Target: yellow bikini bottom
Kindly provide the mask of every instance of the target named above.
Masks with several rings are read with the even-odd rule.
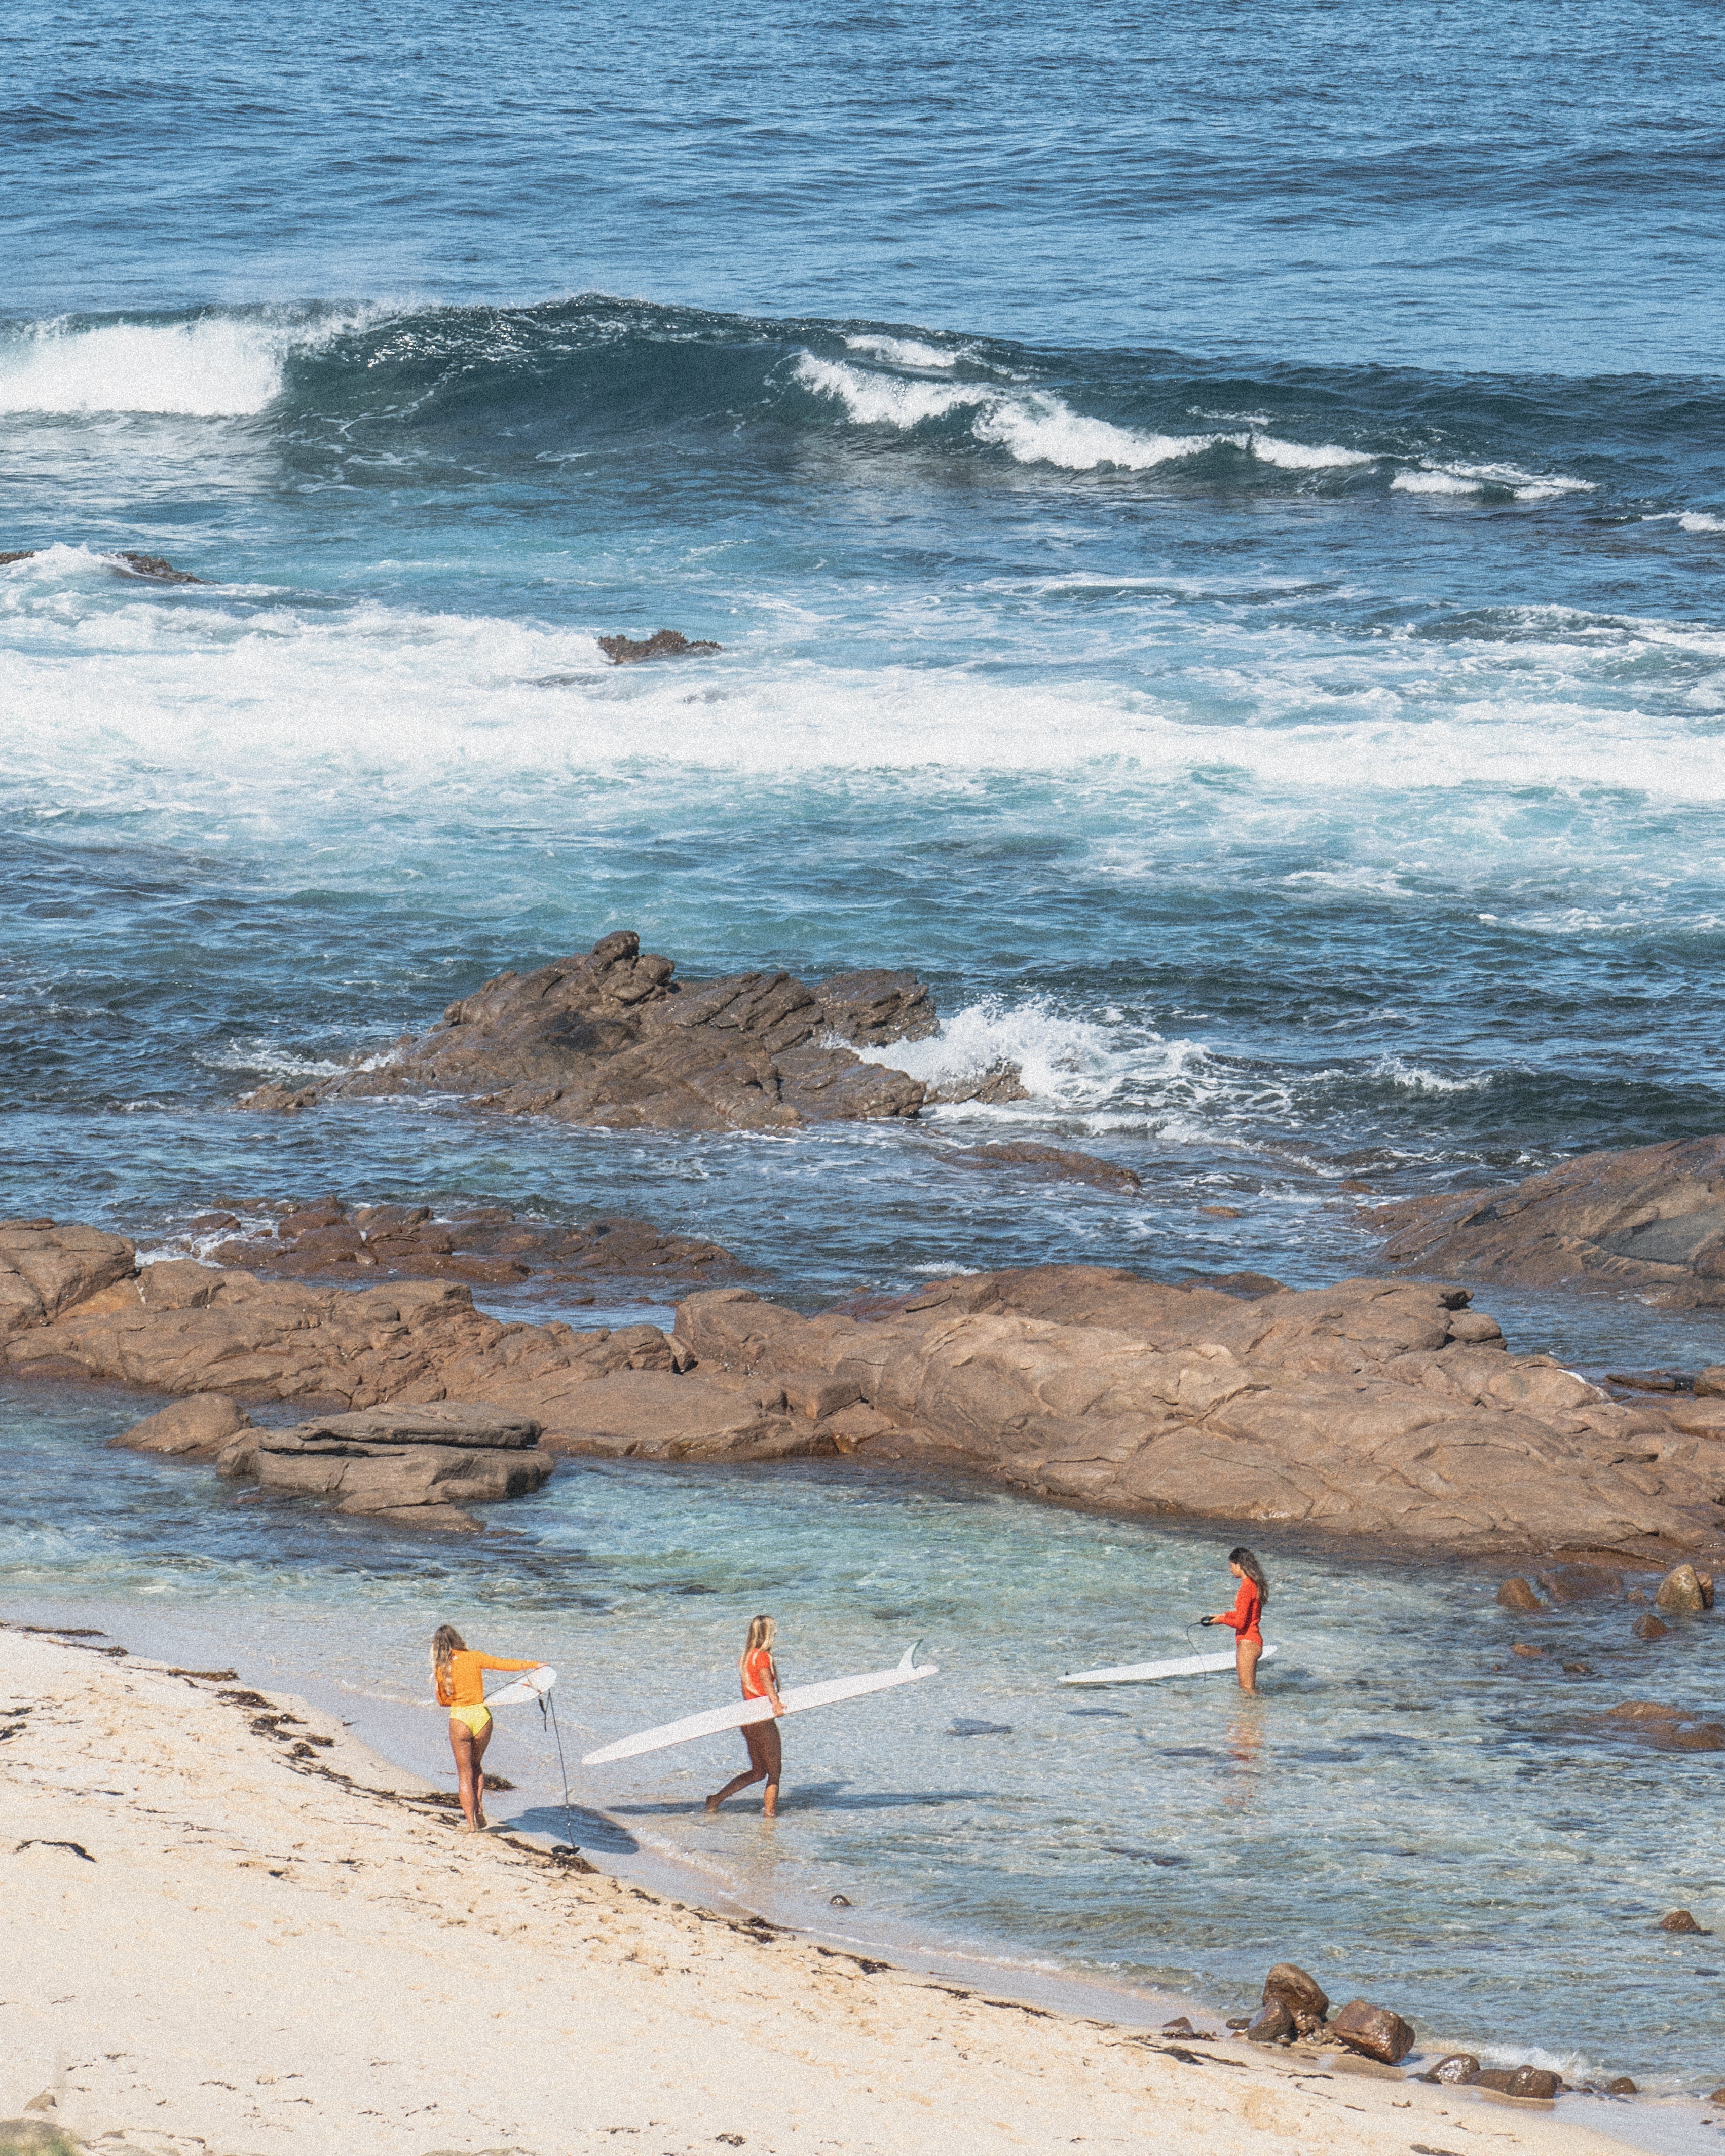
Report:
[[[489,1708],[482,1705],[454,1705],[449,1710],[452,1722],[458,1722],[465,1725],[475,1738],[481,1737],[490,1725],[492,1719]]]

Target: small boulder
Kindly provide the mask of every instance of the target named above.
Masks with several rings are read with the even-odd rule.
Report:
[[[1471,2076],[1468,2085],[1487,2088],[1502,2094],[1517,2098],[1552,2101],[1563,2086],[1561,2076],[1549,2071],[1526,2065],[1513,2068],[1481,2069]]]
[[[1329,2024],[1330,2032],[1350,2050],[1387,2065],[1395,2066],[1413,2050],[1416,2039],[1414,2027],[1392,2010],[1356,1998],[1343,2008]]]
[[[1725,2106],[1725,2085],[1722,2085],[1710,2092],[1706,2101],[1714,2105]]]
[[[1544,1607],[1532,1584],[1523,1577],[1515,1576],[1503,1582],[1497,1590],[1496,1599],[1500,1606],[1521,1613],[1537,1612]]]
[[[1462,2053],[1448,2054],[1435,2064],[1425,2078],[1445,2085],[1466,2083],[1480,2071],[1481,2062],[1476,2056]]]
[[[1639,2092],[1637,2083],[1630,2077],[1624,2076],[1611,2078],[1605,2083],[1605,2092],[1609,2095],[1617,2096],[1634,2095]]]
[[[239,1433],[250,1430],[249,1418],[224,1395],[202,1393],[182,1399],[110,1440],[112,1446],[168,1455],[214,1459]]]
[[[1547,1651],[1543,1645],[1522,1642],[1513,1642],[1511,1650],[1516,1656],[1525,1658],[1542,1658]]]
[[[1669,1628],[1659,1619],[1648,1612],[1636,1620],[1631,1628],[1634,1636],[1645,1641],[1656,1640],[1668,1636]]]
[[[1700,1373],[1694,1381],[1694,1392],[1699,1397],[1725,1397],[1725,1363],[1709,1367]]]
[[[1292,2043],[1297,2033],[1294,2015],[1284,2001],[1279,1998],[1268,1998],[1245,2030],[1247,2041],[1260,2044]]]
[[[1655,1606],[1669,1613],[1700,1614],[1707,1606],[1695,1566],[1686,1562],[1674,1568],[1661,1583],[1654,1597]]]
[[[1276,1964],[1266,1975],[1262,1995],[1265,2008],[1277,1999],[1287,2009],[1299,2035],[1310,2035],[1323,2026],[1329,2008],[1329,1999],[1314,1978],[1296,1964]]]
[[[1659,1920],[1658,1928],[1667,1933],[1689,1935],[1710,1936],[1686,1908],[1678,1908],[1669,1912]]]

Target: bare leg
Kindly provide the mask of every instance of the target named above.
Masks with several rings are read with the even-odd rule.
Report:
[[[452,1719],[449,1727],[451,1745],[457,1768],[459,1799],[464,1815],[470,1830],[480,1830],[487,1825],[483,1809],[483,1758],[494,1725],[488,1723],[482,1735],[475,1738],[465,1723]]]
[[[749,1767],[706,1799],[706,1809],[711,1815],[731,1797],[757,1781],[767,1781],[765,1815],[775,1817],[782,1749],[776,1724],[771,1722],[746,1725],[742,1731],[749,1755]]]
[[[489,1825],[484,1807],[484,1789],[483,1759],[495,1730],[495,1722],[488,1722],[484,1730],[473,1742],[474,1799],[478,1826],[483,1831]]]
[[[752,1746],[752,1760],[757,1757],[764,1773],[766,1784],[763,1798],[763,1816],[770,1820],[776,1817],[779,1794],[782,1763],[782,1742],[777,1722],[773,1721],[759,1726],[752,1734],[757,1737],[759,1748],[758,1756]]]
[[[1263,1650],[1260,1643],[1242,1639],[1237,1641],[1236,1662],[1240,1688],[1245,1693],[1255,1693],[1255,1671]]]

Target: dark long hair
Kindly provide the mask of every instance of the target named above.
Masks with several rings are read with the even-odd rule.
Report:
[[[1242,1572],[1258,1589],[1261,1604],[1267,1606],[1270,1597],[1270,1586],[1259,1559],[1251,1550],[1244,1547],[1238,1547],[1229,1552],[1229,1563],[1239,1565]]]

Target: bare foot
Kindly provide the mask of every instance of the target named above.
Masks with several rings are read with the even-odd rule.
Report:
[[[705,1810],[708,1815],[716,1814],[720,1808],[721,1799],[716,1795],[709,1795],[705,1801]]]

